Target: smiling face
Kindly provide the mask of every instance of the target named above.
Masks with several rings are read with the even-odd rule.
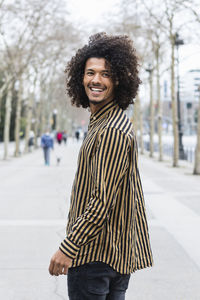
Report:
[[[113,81],[111,77],[111,73],[110,68],[108,64],[104,58],[98,58],[92,57],[87,60],[85,67],[83,82],[84,88],[89,100],[91,112],[93,113],[97,111],[103,106],[113,100],[114,96],[114,86]]]

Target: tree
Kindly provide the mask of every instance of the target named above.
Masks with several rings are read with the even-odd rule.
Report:
[[[22,75],[19,79],[19,87],[17,99],[16,115],[15,120],[15,141],[16,143],[15,148],[15,152],[14,154],[16,157],[19,156],[20,150],[20,125],[21,111],[21,107],[23,91],[23,82]]]
[[[6,106],[5,104],[6,110],[5,118],[4,129],[4,159],[7,159],[8,155],[8,151],[9,135],[10,124],[11,110],[12,92],[12,87],[11,83],[8,78],[9,85],[8,86],[6,98]]]
[[[150,6],[148,1],[142,0],[142,2],[146,10],[148,11],[149,15],[160,28],[166,36],[166,37],[170,44],[171,52],[171,61],[170,65],[171,79],[171,91],[172,113],[173,135],[174,139],[173,164],[174,167],[178,166],[179,154],[179,145],[178,124],[177,103],[175,95],[175,43],[176,33],[179,32],[182,27],[185,26],[185,18],[182,18],[183,14],[185,14],[184,7],[184,1],[174,1],[164,0],[158,10],[158,2],[159,1],[155,0]]]
[[[73,47],[79,43],[79,34],[75,31],[73,27],[66,19],[67,12],[65,9],[65,2],[56,0],[45,0],[41,2],[33,0],[18,0],[20,1],[0,2],[2,5],[2,15],[4,18],[4,23],[0,23],[0,36],[2,48],[0,53],[2,60],[0,67],[6,79],[0,87],[0,102],[3,95],[8,91],[8,87],[14,86],[18,87],[16,112],[15,127],[15,139],[16,143],[15,156],[19,156],[20,128],[21,110],[22,100],[26,99],[27,113],[25,141],[25,152],[27,152],[29,132],[32,126],[32,116],[38,121],[38,114],[42,114],[42,104],[38,100],[43,91],[49,92],[49,85],[54,92],[56,86],[60,86],[59,82],[61,77],[60,74],[64,75],[63,71],[66,63],[66,59],[71,53]],[[39,85],[38,79],[35,85],[27,78],[35,68],[36,78],[40,78],[42,73],[46,73],[46,77],[43,81],[43,86]],[[52,95],[45,96],[46,106],[43,102],[46,116],[50,121]],[[40,131],[40,122],[35,125],[35,132]],[[52,77],[52,65],[56,65],[55,73]],[[7,107],[8,111],[5,115],[7,120],[10,112],[8,104]],[[8,120],[3,127],[10,126]],[[6,133],[10,131],[9,127],[4,129]],[[4,142],[8,144],[8,138]],[[7,150],[8,145],[4,146]],[[31,89],[31,98],[29,92]],[[49,112],[46,111],[49,106]],[[12,98],[8,97],[7,101]],[[53,14],[54,18],[50,18]],[[41,117],[42,121],[45,118]]]
[[[197,142],[195,152],[195,158],[193,174],[198,175],[200,175],[200,86],[198,87],[199,93],[199,100],[198,115],[197,132]]]

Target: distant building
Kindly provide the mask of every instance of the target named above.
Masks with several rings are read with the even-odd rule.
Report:
[[[200,85],[200,69],[192,69],[194,70],[190,70],[182,77],[181,82],[181,100],[184,100],[182,101],[192,103],[194,102],[198,102],[199,93],[198,88]]]
[[[191,69],[182,77],[181,82],[180,94],[181,100],[184,104],[183,110],[184,109],[182,121],[183,127],[186,134],[191,134],[195,133],[196,129],[197,121],[198,99],[199,99],[200,93],[197,88],[200,86],[200,69]]]
[[[184,134],[193,134],[196,132],[197,122],[198,98],[199,100],[200,92],[197,90],[200,85],[200,69],[193,69],[188,71],[185,75],[180,78],[180,91],[181,117],[182,127]],[[168,80],[164,80],[162,87],[162,99],[163,121],[163,127],[167,132],[171,131],[172,127],[172,120],[171,101],[170,88],[170,84]]]

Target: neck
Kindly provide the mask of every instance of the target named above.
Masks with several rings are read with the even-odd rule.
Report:
[[[104,106],[112,101],[113,99],[111,100],[106,100],[108,101],[103,100],[102,102],[98,102],[98,103],[94,101],[89,101],[90,109],[91,113],[93,114],[97,112]]]

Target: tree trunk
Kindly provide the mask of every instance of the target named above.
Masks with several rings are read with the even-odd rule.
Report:
[[[45,92],[46,92],[44,88],[41,83],[40,91],[41,90],[39,106],[38,121],[39,122],[38,127],[39,136],[40,136],[44,133],[46,124],[45,123],[45,105],[44,100],[45,102]]]
[[[38,137],[39,129],[39,123],[41,111],[41,104],[39,101],[36,105],[36,114],[35,118],[34,131],[34,146],[36,150],[38,147],[37,141]]]
[[[138,123],[139,111],[139,97],[137,94],[136,98],[133,108],[133,114],[132,121],[134,129],[134,131],[137,138],[138,127]]]
[[[4,130],[4,159],[6,160],[8,157],[8,150],[9,144],[10,138],[9,140],[10,129],[10,125],[11,111],[12,95],[11,84],[9,84],[8,87],[6,101],[6,111],[5,115]]]
[[[151,70],[149,79],[150,87],[150,157],[153,157],[154,151],[154,108],[153,91],[153,70],[152,72]]]
[[[1,109],[2,99],[5,91],[6,89],[6,83],[4,83],[2,87],[1,85],[0,92],[0,111]],[[1,113],[0,115],[0,123],[1,121]]]
[[[41,112],[40,119],[41,117],[40,130],[40,134],[41,136],[44,132],[46,128],[44,127],[46,127],[45,114],[44,103],[44,99],[41,98]]]
[[[25,144],[24,153],[28,153],[29,148],[28,145],[30,134],[32,118],[32,110],[33,96],[31,93],[29,96],[27,107],[27,116],[26,121],[25,138]]]
[[[177,104],[175,96],[175,76],[174,67],[175,63],[174,50],[174,35],[171,34],[171,92],[172,110],[172,115],[173,133],[174,140],[173,159],[173,167],[177,167],[178,165],[179,155],[179,151],[178,144],[179,146],[178,135],[178,127],[177,108]]]
[[[140,101],[138,102],[139,110],[139,123],[140,137],[139,141],[140,149],[140,153],[143,154],[144,154],[144,148],[143,133],[143,113]]]
[[[195,158],[194,169],[193,174],[198,175],[200,175],[200,94],[199,96],[199,100],[198,115],[197,132],[197,142],[195,152]]]
[[[56,115],[56,119],[55,130],[56,132],[62,130],[62,124],[61,123],[62,119],[61,115],[62,115],[61,109],[58,108],[57,111]],[[51,116],[51,112],[48,114]],[[51,119],[52,117],[49,118]]]
[[[160,78],[159,61],[159,47],[156,52],[156,69],[157,87],[157,108],[158,130],[158,134],[159,152],[159,158],[158,156],[159,161],[161,161],[163,160],[163,156],[162,139],[162,110],[161,106],[160,91]]]
[[[19,87],[19,91],[17,101],[16,113],[15,122],[15,144],[15,157],[18,157],[20,153],[20,128],[21,110],[22,92],[23,87],[23,83],[21,78],[20,77]]]

